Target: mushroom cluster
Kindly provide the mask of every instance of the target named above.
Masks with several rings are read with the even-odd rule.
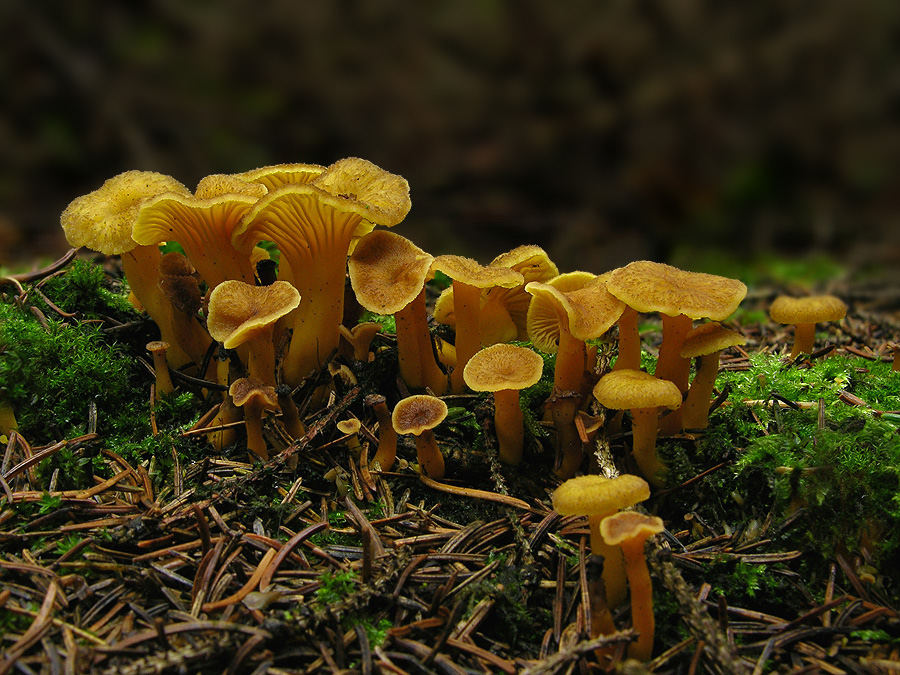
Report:
[[[561,272],[540,247],[525,244],[497,256],[488,264],[454,255],[431,255],[407,239],[385,230],[404,220],[411,206],[407,181],[361,158],[346,158],[329,165],[279,164],[235,174],[206,176],[192,192],[171,176],[130,170],[71,203],[60,218],[70,243],[119,256],[136,302],[158,325],[160,341],[168,344],[165,366],[155,348],[158,397],[175,389],[166,378],[169,369],[215,381],[222,393],[211,436],[217,449],[234,440],[234,424],[244,418],[254,457],[266,457],[265,437],[258,432],[268,410],[287,439],[306,433],[297,405],[304,396],[306,408],[325,402],[330,387],[357,380],[354,373],[387,352],[395,355],[400,389],[363,392],[380,398],[371,410],[381,415],[377,463],[384,471],[394,465],[397,433],[411,433],[385,421],[389,405],[397,416],[418,396],[492,396],[500,461],[520,465],[541,442],[528,433],[518,392],[536,386],[553,354],[553,390],[543,399],[544,424],[551,425],[556,475],[565,480],[584,472],[592,437],[602,430],[607,410],[630,411],[631,448],[637,469],[653,486],[665,482],[665,467],[654,452],[656,435],[705,429],[721,350],[740,345],[742,337],[718,325],[734,312],[747,290],[739,280],[682,270],[652,261],[638,261],[605,273]],[[772,319],[795,323],[796,350],[810,350],[808,335],[814,322],[838,319],[847,308],[834,297],[795,300],[780,297],[772,306]],[[649,311],[662,317],[662,338],[655,373],[643,372],[638,316]],[[445,471],[437,444],[420,440],[420,466],[433,477]],[[385,321],[360,323],[343,309],[347,297],[372,314],[393,317],[394,332],[384,331]],[[229,393],[242,378],[254,383],[254,404],[242,408]],[[439,271],[452,281],[432,306],[427,299],[429,283]],[[179,245],[182,253],[161,253],[162,242]],[[606,360],[597,360],[599,342],[607,344]],[[691,385],[691,359],[697,359],[696,375]],[[532,423],[542,411],[530,409]],[[618,424],[623,414],[607,415]]]

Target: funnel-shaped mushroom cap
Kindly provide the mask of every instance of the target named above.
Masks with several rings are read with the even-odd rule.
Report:
[[[223,344],[226,349],[232,349],[255,337],[261,331],[298,306],[300,297],[296,289],[287,282],[277,281],[268,286],[254,286],[238,281],[227,281],[218,285],[210,295],[208,315],[208,329],[211,336]]]
[[[427,395],[414,395],[398,401],[392,414],[392,423],[396,432],[400,434],[411,434],[418,435],[437,426],[446,418],[448,411],[446,404],[440,399]]]
[[[263,409],[276,410],[278,406],[277,399],[277,395],[274,387],[266,385],[261,381],[255,378],[249,377],[236,379],[229,388],[229,393],[233,400],[235,406],[244,406],[250,402],[258,403]]]
[[[624,474],[612,479],[596,475],[579,476],[565,481],[552,495],[553,508],[562,515],[594,515],[607,513],[631,506],[649,498],[650,492],[648,483],[639,477],[631,474]]]
[[[242,173],[234,174],[235,178],[248,182],[261,184],[266,187],[268,191],[273,191],[286,184],[304,184],[312,182],[325,170],[325,166],[310,164],[290,163],[262,167]]]
[[[668,265],[649,261],[636,261],[613,271],[607,281],[607,287],[611,293],[639,312],[657,312],[671,316],[685,315],[693,319],[708,318],[718,321],[723,320],[733,313],[748,291],[741,281],[719,276],[685,271]]]
[[[841,320],[846,315],[847,307],[845,303],[837,297],[829,295],[796,298],[781,296],[777,297],[770,306],[769,313],[772,320],[781,324],[816,323]]]
[[[623,302],[607,291],[605,283],[606,274],[599,277],[566,277],[565,287],[571,279],[573,285],[583,282],[581,286],[568,291],[562,291],[552,283],[531,282],[525,286],[525,290],[534,296],[528,314],[528,331],[536,347],[549,353],[557,352],[561,327],[569,331],[572,336],[582,341],[598,337],[604,333],[619,319],[625,307]]]
[[[725,328],[715,322],[710,322],[701,325],[689,332],[683,342],[680,354],[681,358],[693,358],[715,353],[731,347],[745,344],[746,340],[743,336],[736,332]]]
[[[659,533],[665,529],[661,518],[647,515],[634,511],[624,511],[605,518],[600,524],[600,532],[605,542],[613,547],[619,545],[624,541],[632,539],[642,540]]]
[[[536,384],[541,376],[543,368],[543,359],[530,349],[507,344],[497,344],[479,351],[469,360],[464,369],[464,379],[468,387],[475,391],[495,392],[505,390],[520,390]]]
[[[348,261],[350,279],[358,300],[365,309],[380,314],[394,314],[405,307],[416,298],[423,288],[433,257],[402,236],[383,230],[376,230],[360,239]]]
[[[150,200],[142,207],[131,236],[139,243],[148,245],[174,239],[181,245],[191,262],[209,286],[213,287],[228,279],[236,279],[251,283],[255,275],[249,258],[252,244],[245,249],[236,250],[232,244],[232,235],[243,217],[266,191],[263,186],[242,181],[231,176],[217,174],[204,178],[199,184],[195,195],[165,194]]]
[[[505,267],[485,266],[470,258],[454,255],[441,255],[434,258],[431,267],[432,271],[441,271],[453,280],[478,288],[484,289],[498,286],[509,288],[521,285],[524,280],[523,275],[516,271]]]
[[[675,384],[667,380],[662,380],[642,371],[623,369],[605,374],[594,387],[593,394],[600,404],[607,408],[621,410],[666,407],[673,410],[682,404],[682,394]]]
[[[185,196],[190,194],[187,188],[172,177],[154,172],[140,171],[127,171],[108,180],[98,189],[71,202],[61,215],[61,223],[68,241],[73,246],[79,247],[84,246],[108,255],[121,254],[134,248],[139,243],[132,238],[132,229],[141,207],[147,200],[163,193],[174,193]]]

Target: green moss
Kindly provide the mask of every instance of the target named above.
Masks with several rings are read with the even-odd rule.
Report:
[[[125,286],[109,277],[102,267],[84,260],[75,260],[62,274],[49,278],[42,288],[45,295],[62,310],[71,313],[78,312],[82,318],[95,318],[99,316],[111,316],[121,321],[135,319],[138,315],[127,299],[127,290]]]

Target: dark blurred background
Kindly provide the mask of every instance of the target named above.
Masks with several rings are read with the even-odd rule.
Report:
[[[162,0],[133,2],[3,0],[0,4],[0,151],[0,262],[38,253],[50,258],[68,248],[58,231],[58,215],[71,199],[96,188],[108,177],[132,167],[169,173],[192,187],[203,175],[283,162],[329,163],[344,156],[359,155],[410,180],[414,209],[398,230],[432,253],[461,253],[486,261],[517,244],[534,242],[546,248],[562,268],[600,272],[642,257],[698,269],[732,259],[825,256],[855,272],[896,278],[900,257],[900,126],[900,4],[893,0],[817,0],[734,2],[710,0],[433,1]]]

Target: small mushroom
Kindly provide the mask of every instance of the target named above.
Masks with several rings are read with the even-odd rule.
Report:
[[[287,282],[277,281],[268,286],[253,286],[240,281],[233,280],[222,283],[215,287],[210,295],[207,323],[210,335],[228,349],[233,349],[246,344],[249,350],[249,375],[273,386],[275,382],[275,354],[273,340],[273,333],[276,321],[299,305],[300,297],[296,289]]]
[[[464,368],[464,379],[468,387],[475,391],[494,392],[495,430],[498,440],[500,461],[516,466],[521,462],[524,442],[524,420],[518,392],[537,383],[541,376],[543,368],[543,359],[531,349],[505,344],[496,344],[481,350],[472,357]]]
[[[443,272],[453,280],[454,308],[456,319],[456,368],[450,373],[451,391],[456,394],[464,392],[463,371],[470,358],[481,349],[481,307],[480,300],[483,290],[495,287],[515,288],[525,282],[522,274],[511,269],[503,267],[484,266],[472,259],[453,255],[442,255],[434,258],[430,270]]]
[[[199,284],[194,275],[195,270],[184,254],[170,252],[163,255],[159,263],[159,274],[158,287],[170,304],[172,327],[179,344],[198,366],[202,363],[206,352],[212,342],[212,338],[197,318],[202,305],[202,295]]]
[[[846,315],[847,307],[843,301],[833,295],[820,295],[797,298],[785,296],[780,296],[775,299],[769,309],[770,318],[777,323],[786,324],[794,324],[794,341],[791,353],[791,359],[795,358],[802,353],[812,353],[815,339],[815,324],[820,322],[841,320]]]
[[[277,410],[277,396],[274,387],[270,386],[255,378],[248,377],[236,379],[228,389],[235,405],[243,408],[245,424],[247,435],[247,449],[263,461],[268,460],[268,453],[262,430],[262,415],[265,410]]]
[[[600,525],[603,519],[615,513],[620,509],[629,507],[649,498],[650,494],[649,484],[639,477],[629,474],[624,474],[612,479],[596,475],[579,476],[565,481],[552,495],[553,508],[562,515],[574,515],[587,516],[590,529],[591,552],[604,558],[603,578],[606,586],[607,601],[613,610],[626,599],[626,580],[623,555],[620,549],[605,542],[600,532]]]
[[[624,369],[610,372],[601,378],[593,389],[594,396],[600,404],[610,409],[631,411],[632,420],[633,454],[638,467],[643,476],[653,485],[660,486],[664,484],[665,465],[658,459],[656,452],[656,441],[658,430],[658,412],[661,407],[666,407],[674,410],[680,406],[682,401],[681,393],[674,383],[637,370]]]
[[[689,332],[682,345],[681,356],[685,358],[697,358],[697,366],[696,373],[682,408],[682,429],[707,429],[711,394],[713,390],[718,370],[719,358],[722,350],[746,343],[745,338],[736,332],[724,328],[715,321],[701,325]]]
[[[655,626],[652,599],[652,585],[645,557],[645,541],[651,536],[662,532],[664,528],[663,522],[659,517],[645,515],[634,511],[626,511],[609,516],[600,522],[600,534],[607,545],[621,547],[625,561],[625,570],[630,591],[632,627],[638,634],[637,640],[629,646],[628,657],[646,662],[651,658],[654,638]]]
[[[446,418],[448,411],[446,404],[439,398],[428,395],[414,395],[398,401],[391,416],[393,427],[397,434],[414,434],[416,444],[418,461],[424,473],[435,480],[444,477],[445,469],[443,457],[438,447],[432,430]]]
[[[386,405],[386,398],[378,393],[365,397],[364,404],[372,409],[378,421],[378,448],[372,460],[373,465],[377,462],[383,471],[389,471],[393,466],[396,460],[397,442],[397,433],[394,428],[391,414]]]
[[[348,419],[339,421],[336,425],[338,431],[345,435],[345,442],[347,447],[354,459],[359,459],[362,449],[359,439],[359,434],[361,427],[361,422],[355,418]]]
[[[399,368],[401,377],[411,389],[420,390],[428,386],[435,394],[443,394],[447,388],[447,377],[437,364],[428,325],[425,303],[425,281],[434,258],[402,236],[386,231],[373,231],[360,240],[348,260],[349,277],[357,299],[364,308],[379,314],[391,314],[395,317]]]
[[[355,361],[368,362],[371,354],[370,349],[371,343],[376,334],[381,333],[384,327],[381,324],[374,322],[364,322],[356,325],[352,328],[348,328],[342,325],[339,328],[342,338],[349,344],[352,351],[352,356]]]
[[[156,379],[155,394],[156,401],[158,402],[163,394],[170,394],[174,392],[174,387],[169,370],[166,353],[170,346],[168,342],[162,341],[152,341],[146,344],[146,349],[152,354]]]

